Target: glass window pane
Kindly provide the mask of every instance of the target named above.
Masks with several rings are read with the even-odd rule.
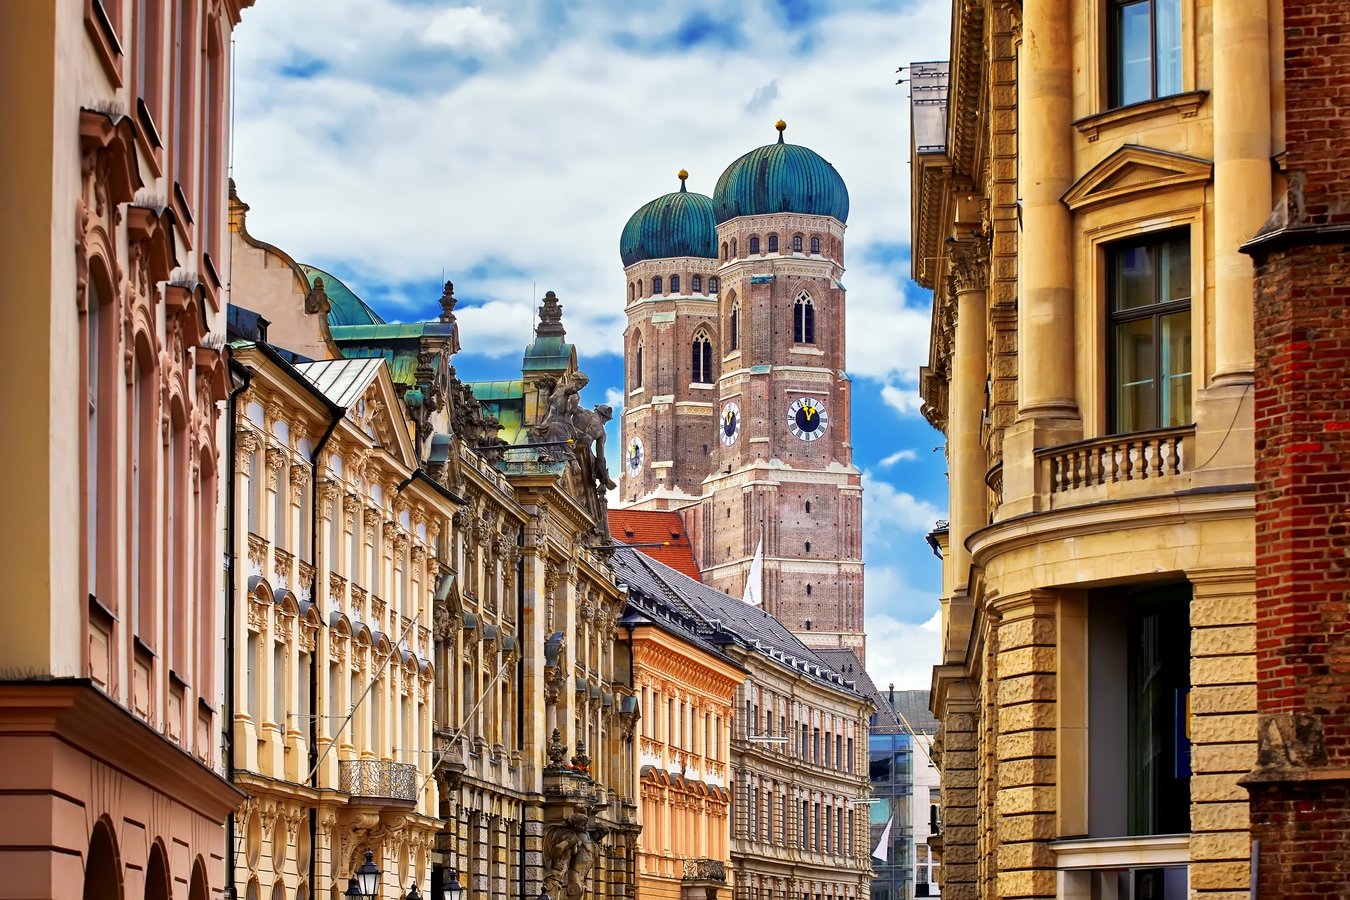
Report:
[[[1153,335],[1153,318],[1118,324],[1115,329],[1115,376],[1116,390],[1115,405],[1116,433],[1122,433],[1153,429],[1157,427],[1155,393],[1156,389],[1155,354]]]
[[[1192,350],[1191,313],[1189,309],[1161,317],[1161,360],[1162,418],[1161,427],[1172,427],[1192,423],[1192,404],[1191,358]]]
[[[1152,95],[1152,46],[1149,2],[1145,1],[1118,7],[1116,12],[1115,47],[1116,55],[1117,105],[1126,105],[1150,99]]]
[[[1157,96],[1167,96],[1182,92],[1181,75],[1181,0],[1155,0],[1156,67]]]
[[[1114,255],[1114,277],[1113,308],[1118,311],[1150,305],[1157,302],[1155,271],[1157,250],[1156,246],[1136,246],[1115,250]]]
[[[1190,299],[1191,293],[1191,272],[1190,243],[1188,239],[1177,239],[1164,243],[1161,247],[1161,260],[1162,276],[1160,284],[1162,295],[1158,302],[1167,302]]]

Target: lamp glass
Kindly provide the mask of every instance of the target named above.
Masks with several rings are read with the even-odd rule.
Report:
[[[361,894],[367,898],[374,898],[379,892],[382,872],[373,862],[373,853],[370,849],[365,852],[366,860],[357,871],[356,876]]]
[[[444,881],[442,886],[443,900],[462,900],[465,891],[458,879],[458,875],[456,870],[450,870],[448,881]]]

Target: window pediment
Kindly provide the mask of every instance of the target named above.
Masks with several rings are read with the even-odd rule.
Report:
[[[1061,198],[1071,210],[1077,211],[1135,196],[1188,184],[1205,183],[1212,179],[1213,163],[1207,160],[1127,143],[1084,174]]]

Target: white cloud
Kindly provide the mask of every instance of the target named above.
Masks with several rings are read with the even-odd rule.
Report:
[[[890,467],[901,461],[913,461],[917,459],[916,451],[912,449],[903,449],[890,454],[879,462],[880,467]]]
[[[612,408],[616,420],[619,416],[624,406],[624,396],[622,390],[611,387],[606,389],[604,403]]]
[[[689,3],[660,0],[639,4],[574,3],[560,9],[526,0],[440,10],[391,0],[291,0],[257,4],[237,30],[234,177],[250,209],[250,231],[307,262],[343,266],[355,291],[436,279],[443,267],[457,285],[465,349],[490,354],[516,353],[529,332],[533,304],[548,288],[558,292],[582,357],[619,348],[625,287],[616,245],[624,222],[638,206],[676,187],[675,171],[690,170],[689,189],[710,194],[722,169],[748,150],[775,139],[773,120],[786,119],[789,140],[812,147],[835,165],[848,185],[852,202],[848,226],[849,372],[901,385],[926,360],[928,305],[906,300],[908,209],[906,89],[893,85],[898,64],[946,56],[948,3],[936,0],[878,8],[841,8],[810,23],[810,50],[766,3],[738,6],[742,44],[704,43],[670,53],[672,28],[692,15]],[[322,63],[306,77],[277,77],[297,59]],[[622,32],[659,49],[623,49],[615,36]],[[467,62],[463,53],[495,51]]]
[[[512,29],[499,15],[486,13],[479,7],[471,6],[448,9],[435,17],[426,28],[425,37],[429,42],[438,43],[454,48],[467,47],[486,50],[497,50],[512,38]]]
[[[902,415],[916,415],[920,412],[922,405],[922,400],[916,387],[902,387],[888,383],[881,390],[882,398],[885,403]]]
[[[862,474],[864,542],[890,543],[896,532],[922,535],[931,530],[938,519],[944,517],[944,511],[928,501],[916,499],[912,494],[897,490],[891,483],[876,479],[868,469]]]
[[[898,690],[928,690],[931,684],[932,666],[941,663],[941,615],[939,611],[922,624],[906,623],[885,614],[867,615],[864,621],[867,634],[867,668],[872,681],[884,692],[891,683]]]

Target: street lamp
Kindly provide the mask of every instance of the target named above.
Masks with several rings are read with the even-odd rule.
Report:
[[[418,889],[416,881],[414,881],[406,895],[405,900],[423,900]]]
[[[367,900],[372,900],[378,894],[382,876],[380,869],[373,862],[373,852],[367,848],[365,852],[365,862],[356,870],[354,881],[358,887],[359,895]],[[348,892],[349,896],[352,888],[349,884]]]
[[[462,900],[465,892],[463,887],[459,882],[456,870],[450,869],[449,881],[442,881],[442,900]]]

